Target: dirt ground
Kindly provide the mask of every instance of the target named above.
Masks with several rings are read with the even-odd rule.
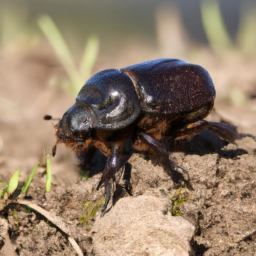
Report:
[[[237,145],[227,144],[209,131],[202,132],[189,143],[185,145],[182,152],[173,152],[170,157],[173,161],[189,170],[192,186],[187,189],[184,185],[176,186],[162,168],[136,155],[131,158],[133,195],[128,196],[119,184],[115,204],[103,218],[93,212],[100,209],[104,195],[104,190],[95,191],[100,174],[88,179],[83,179],[79,164],[69,149],[60,146],[56,156],[52,162],[53,179],[51,192],[45,194],[44,155],[44,145],[49,153],[55,141],[53,134],[53,125],[43,120],[44,114],[50,114],[55,117],[60,117],[73,103],[73,98],[57,86],[46,86],[53,72],[64,76],[62,71],[49,49],[42,47],[41,52],[18,59],[14,58],[14,53],[1,53],[0,58],[0,85],[1,97],[12,100],[0,103],[0,181],[7,182],[16,169],[20,168],[20,182],[24,182],[36,163],[41,162],[26,198],[19,202],[11,201],[6,207],[1,200],[0,231],[0,255],[77,255],[73,241],[78,245],[83,255],[135,255],[139,256],[160,255],[256,255],[256,142],[249,137],[237,141]],[[241,58],[237,56],[221,60],[206,52],[206,57],[199,57],[193,61],[205,67],[211,75],[216,86],[217,94],[215,109],[207,120],[228,122],[236,125],[239,133],[250,133],[256,135],[256,85],[255,60]],[[99,58],[95,71],[108,67]],[[110,59],[115,67],[127,65],[127,63],[117,63]],[[180,240],[175,248],[171,248],[175,239]],[[150,241],[148,235],[153,232],[154,236]],[[173,236],[173,241],[167,240]]]

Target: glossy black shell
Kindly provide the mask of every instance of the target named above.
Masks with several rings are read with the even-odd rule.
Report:
[[[126,67],[119,70],[115,69],[105,70],[96,74],[85,83],[78,95],[77,102],[89,107],[94,115],[94,127],[99,129],[114,130],[126,127],[132,123],[142,114],[170,115],[190,112],[200,108],[209,102],[213,102],[215,95],[215,90],[211,78],[206,70],[200,66],[192,64],[176,59],[157,59]]]

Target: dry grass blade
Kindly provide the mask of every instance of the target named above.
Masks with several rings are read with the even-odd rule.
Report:
[[[83,253],[79,246],[74,239],[75,238],[72,238],[69,232],[68,228],[60,217],[57,216],[52,213],[50,213],[37,205],[32,203],[32,202],[25,200],[19,200],[15,203],[22,205],[23,206],[27,206],[38,213],[43,216],[54,225],[57,227],[64,233],[68,236],[68,239],[76,252],[79,256],[83,256]]]

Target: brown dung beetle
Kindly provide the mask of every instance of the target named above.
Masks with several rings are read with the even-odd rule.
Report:
[[[169,152],[173,150],[170,142],[190,139],[203,130],[208,129],[229,143],[233,143],[240,135],[234,130],[232,125],[222,123],[210,122],[203,120],[209,113],[213,107],[216,93],[211,77],[205,69],[198,65],[191,64],[181,60],[168,58],[149,61],[119,69],[109,69],[97,73],[86,82],[80,91],[73,106],[69,108],[55,127],[57,141],[53,148],[53,156],[55,155],[57,144],[63,143],[74,151],[79,159],[84,161],[88,152],[93,148],[96,155],[101,159],[102,154],[106,162],[102,177],[98,185],[97,190],[104,184],[105,188],[106,198],[102,211],[103,214],[112,195],[112,186],[115,182],[115,175],[121,167],[125,167],[124,175],[125,187],[129,192],[130,186],[130,168],[127,162],[133,153],[147,154],[152,160],[159,162],[174,180],[177,173],[175,168],[180,168],[188,174],[187,170],[179,166],[169,159]]]

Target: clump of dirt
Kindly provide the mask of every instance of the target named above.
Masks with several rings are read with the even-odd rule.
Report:
[[[181,256],[191,254],[190,241],[194,233],[194,226],[183,218],[179,217],[175,217],[164,214],[167,210],[170,200],[167,198],[160,198],[153,196],[146,196],[142,195],[133,198],[127,197],[119,201],[113,209],[103,218],[97,219],[92,229],[93,237],[93,252],[97,255],[107,255],[111,256],[120,255],[164,255],[168,256],[181,255]]]

